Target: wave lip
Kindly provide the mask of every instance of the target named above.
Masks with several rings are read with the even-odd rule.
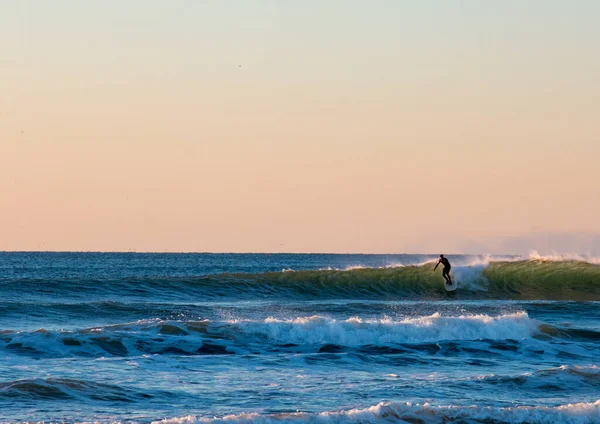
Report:
[[[586,263],[600,265],[600,257],[593,256],[589,254],[566,253],[555,253],[543,255],[534,250],[533,249],[526,259],[534,261],[541,261],[564,262],[568,262],[572,261],[577,262],[584,262]]]
[[[600,418],[600,400],[589,403],[582,402],[551,407],[541,406],[537,407],[529,406],[499,407],[465,406],[435,406],[428,403],[420,404],[383,402],[367,408],[342,411],[330,411],[318,413],[286,413],[262,415],[255,413],[247,413],[236,415],[230,415],[218,418],[206,418],[191,416],[154,421],[153,424],[191,424],[195,423],[210,424],[277,424],[291,423],[300,424],[304,423],[325,424],[381,423],[408,423],[419,422],[431,424],[468,422],[519,423],[553,423],[586,424],[597,423]]]

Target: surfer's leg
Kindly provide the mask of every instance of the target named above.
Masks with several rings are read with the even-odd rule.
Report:
[[[449,270],[445,269],[444,268],[443,275],[444,277],[449,284],[452,284],[452,281],[449,272]]]

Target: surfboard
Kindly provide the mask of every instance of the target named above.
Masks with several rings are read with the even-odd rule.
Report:
[[[444,282],[444,286],[447,292],[452,292],[456,291],[457,287],[457,283],[454,280],[452,284],[450,284],[446,281]]]

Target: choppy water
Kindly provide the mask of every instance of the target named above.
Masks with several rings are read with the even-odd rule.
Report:
[[[592,258],[450,257],[459,289],[454,297],[444,291],[440,272],[432,274],[434,256],[414,255],[232,255],[196,254],[0,253],[0,422],[34,421],[209,422],[422,422],[443,423],[561,422],[600,423],[600,265]]]

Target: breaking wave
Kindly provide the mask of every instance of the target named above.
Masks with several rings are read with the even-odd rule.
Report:
[[[473,341],[485,341],[485,351],[516,351],[521,340],[543,341],[574,338],[590,342],[600,341],[600,332],[574,328],[560,328],[532,319],[524,312],[495,316],[481,315],[445,316],[438,313],[423,317],[395,320],[390,318],[376,319],[353,318],[338,320],[321,316],[312,316],[289,319],[268,318],[263,320],[185,321],[144,320],[131,323],[64,331],[50,331],[43,329],[32,331],[0,331],[0,349],[13,355],[39,357],[61,357],[80,356],[95,357],[112,356],[119,357],[149,354],[178,355],[205,355],[238,354],[253,352],[277,352],[286,349],[296,352],[335,353],[354,350],[373,354],[402,352],[403,346],[416,351],[422,350],[436,352],[459,352],[463,349],[455,344]]]
[[[474,405],[470,406],[438,406],[427,403],[422,404],[382,402],[377,405],[362,409],[354,409],[342,411],[330,411],[318,413],[308,413],[304,412],[292,413],[267,414],[249,413],[225,416],[220,418],[202,418],[191,416],[155,421],[155,423],[172,424],[194,423],[213,424],[264,424],[303,423],[326,424],[375,423],[425,423],[429,424],[448,423],[482,422],[497,423],[553,423],[586,424],[597,423],[600,419],[600,400],[588,403],[584,402],[557,406],[536,406],[486,407]]]

